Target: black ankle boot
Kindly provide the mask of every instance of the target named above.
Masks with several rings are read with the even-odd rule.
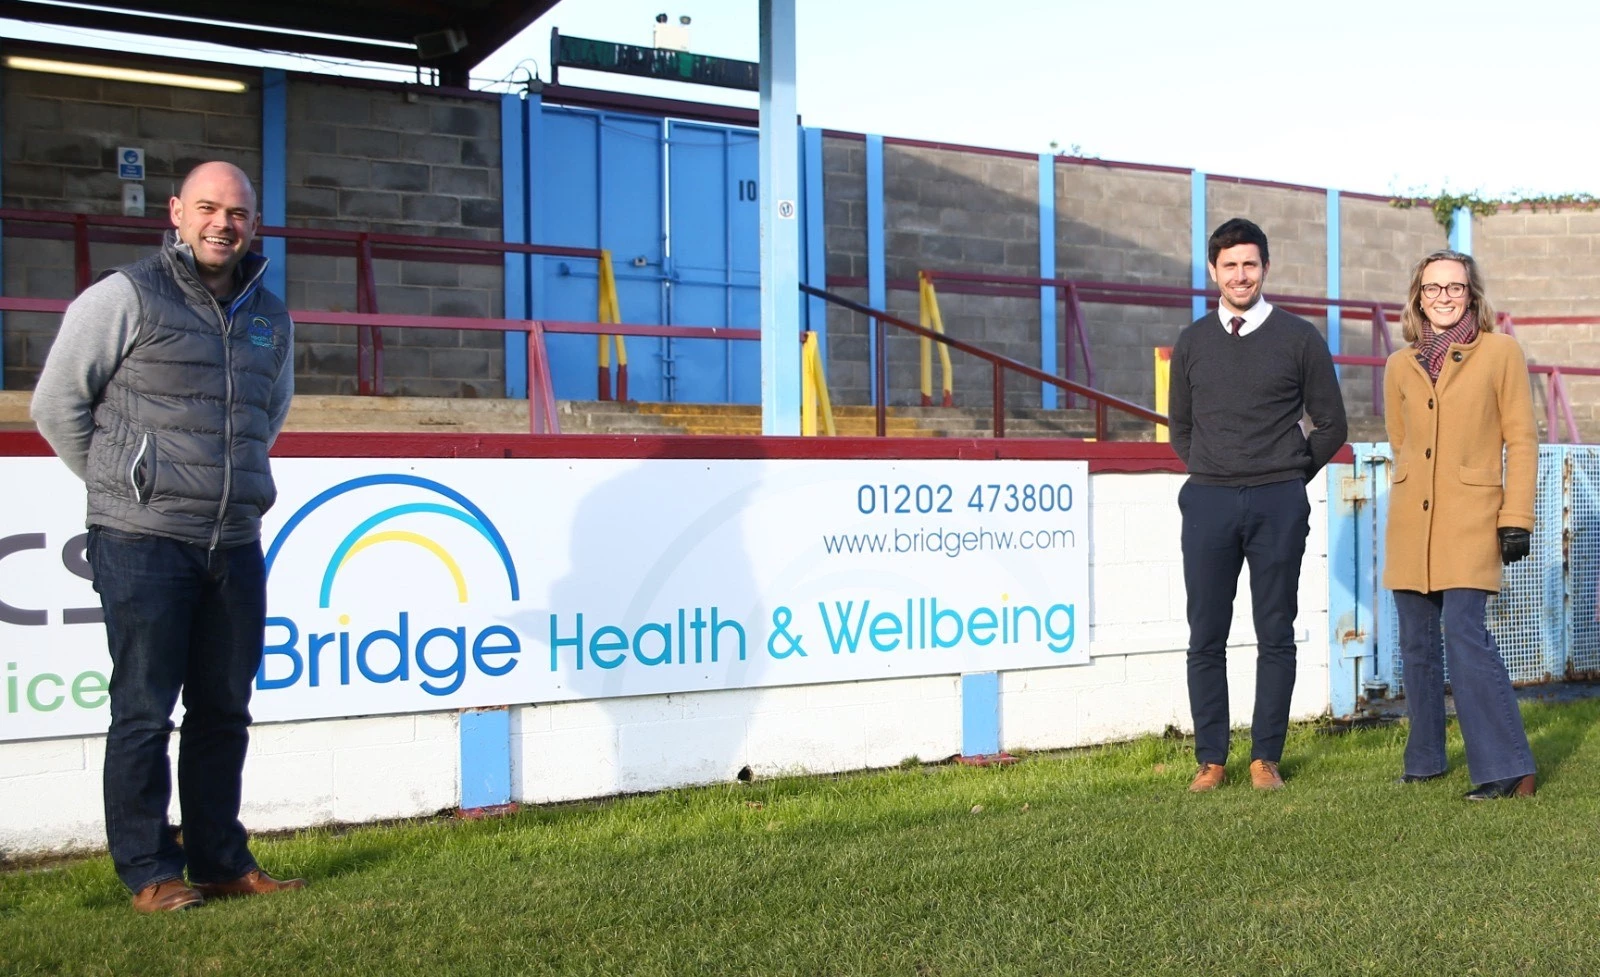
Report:
[[[1488,800],[1509,797],[1527,797],[1534,796],[1536,791],[1536,781],[1534,773],[1523,776],[1488,782],[1477,786],[1465,794],[1466,799],[1476,801]]]

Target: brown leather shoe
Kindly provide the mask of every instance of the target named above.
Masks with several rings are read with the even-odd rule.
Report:
[[[1249,769],[1253,788],[1260,790],[1279,790],[1284,788],[1284,782],[1278,770],[1278,766],[1276,762],[1257,759],[1251,762]]]
[[[1188,788],[1188,792],[1205,792],[1217,789],[1225,782],[1225,768],[1223,764],[1206,763],[1202,761]]]
[[[172,879],[146,886],[133,896],[132,903],[134,910],[141,913],[154,913],[183,910],[204,904],[204,897],[196,888],[192,888],[180,879]]]
[[[307,883],[302,879],[276,880],[258,868],[251,871],[237,879],[228,882],[214,883],[195,883],[193,887],[207,899],[222,899],[245,896],[269,894],[285,891],[303,889]]]

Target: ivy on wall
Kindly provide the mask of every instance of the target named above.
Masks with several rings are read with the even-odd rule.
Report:
[[[1455,211],[1464,208],[1477,217],[1491,216],[1506,207],[1514,212],[1526,207],[1533,211],[1569,208],[1592,211],[1600,207],[1600,198],[1586,192],[1549,195],[1515,195],[1505,198],[1484,198],[1475,193],[1456,194],[1442,193],[1432,198],[1396,197],[1391,200],[1391,206],[1400,209],[1411,209],[1418,206],[1429,206],[1438,224],[1448,229],[1451,225]]]

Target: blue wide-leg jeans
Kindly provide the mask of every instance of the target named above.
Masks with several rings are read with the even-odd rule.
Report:
[[[1399,590],[1393,591],[1398,615],[1404,689],[1410,728],[1404,753],[1404,772],[1421,777],[1441,773],[1446,769],[1444,667],[1447,653],[1452,687],[1471,781],[1476,785],[1535,773],[1535,766],[1510,679],[1496,643],[1485,624],[1486,590],[1451,589],[1432,593]],[[1441,651],[1441,620],[1448,648]]]
[[[104,612],[112,669],[110,684],[110,722],[104,768],[104,800],[108,845],[119,877],[133,893],[158,882],[182,878],[186,868],[193,883],[234,880],[257,867],[238,819],[252,685],[264,651],[265,573],[259,542],[215,551],[163,537],[129,534],[93,526],[89,534],[88,557]],[[167,821],[171,792],[168,753],[173,711],[181,693],[184,711],[177,779],[182,817],[181,847]]]

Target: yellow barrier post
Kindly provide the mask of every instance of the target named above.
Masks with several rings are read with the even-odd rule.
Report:
[[[616,344],[618,373],[617,390],[617,399],[625,402],[628,398],[627,360],[624,336],[603,334],[598,336],[599,399],[610,400],[610,340]],[[618,324],[622,322],[617,294],[612,256],[609,250],[602,250],[599,271],[599,297],[597,321],[608,324]]]
[[[925,318],[920,324],[942,336],[945,332],[934,286],[926,272],[919,272],[925,312]],[[941,406],[953,407],[952,378],[952,368],[948,347],[940,342],[938,346],[941,369]],[[929,348],[933,341],[923,336],[923,402],[925,406],[931,404],[931,368]]]
[[[932,401],[931,340],[925,336],[919,336],[921,406],[930,406]],[[919,271],[919,325],[926,329],[932,329],[931,296],[931,284],[925,272]]]
[[[802,410],[801,415],[801,436],[815,436],[817,432],[817,403],[814,371],[813,352],[817,337],[813,331],[808,330],[803,333],[801,365],[802,374],[801,383]]]
[[[818,414],[820,413],[822,431],[831,437],[837,434],[820,353],[820,345],[814,332],[807,329],[804,335],[802,349],[802,405],[801,432],[803,436],[815,436],[818,432]]]
[[[1170,361],[1173,347],[1154,347],[1154,356],[1155,411],[1164,415],[1169,413],[1170,374]],[[1170,431],[1167,424],[1155,423],[1155,442],[1170,442]]]
[[[814,394],[821,414],[822,430],[829,436],[836,436],[837,432],[829,394],[826,383],[824,366],[821,357],[820,344],[814,341],[811,346],[812,374],[815,386]]]

